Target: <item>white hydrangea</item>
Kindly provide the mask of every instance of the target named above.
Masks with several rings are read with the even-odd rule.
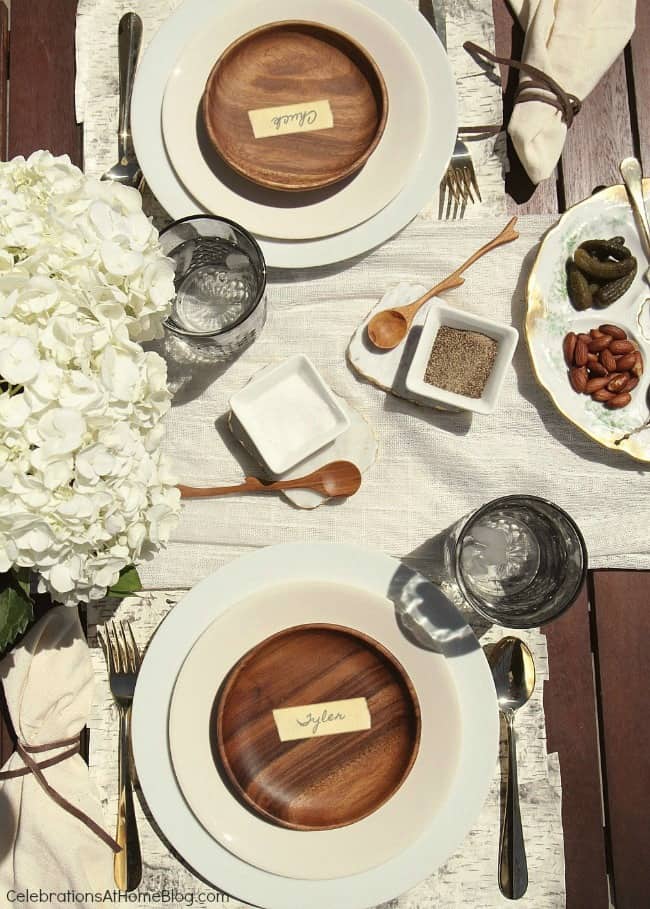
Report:
[[[65,157],[42,151],[0,165],[0,573],[19,566],[38,573],[40,590],[69,605],[102,597],[126,565],[152,556],[167,541],[179,515],[179,492],[159,447],[162,437],[161,419],[171,406],[164,360],[138,343],[159,336],[173,296],[173,267],[160,251],[157,232],[142,211],[140,194],[133,189],[88,178]]]

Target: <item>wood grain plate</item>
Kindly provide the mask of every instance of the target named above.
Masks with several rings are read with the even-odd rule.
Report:
[[[385,83],[375,63],[363,48],[346,35],[316,23],[289,21],[263,26],[244,35],[226,49],[211,71],[202,100],[202,115],[208,137],[220,155],[235,171],[254,182],[270,188],[293,191],[321,188],[342,181],[362,167],[377,145],[385,127],[388,110],[388,98]],[[328,129],[255,138],[248,112],[321,100],[329,100],[334,124]]]
[[[217,698],[213,751],[237,795],[257,814],[281,826],[299,830],[323,830],[350,825],[375,811],[397,791],[412,767],[418,751],[421,726],[419,705],[414,688],[401,664],[376,641],[356,631],[336,625],[312,624],[292,627],[266,639],[246,654],[232,670]],[[371,729],[281,743],[272,712],[276,709],[360,697],[367,698]]]

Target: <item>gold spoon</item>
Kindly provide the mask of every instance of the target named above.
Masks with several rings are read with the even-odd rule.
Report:
[[[220,496],[240,492],[267,492],[298,488],[310,489],[330,498],[353,495],[359,490],[362,478],[357,465],[347,461],[336,461],[324,465],[306,476],[265,483],[254,477],[246,477],[244,483],[235,486],[217,487],[192,487],[179,484],[182,499]]]
[[[513,217],[498,235],[479,249],[451,274],[411,304],[384,310],[375,314],[370,320],[367,326],[368,337],[375,347],[385,350],[394,349],[406,336],[416,314],[424,303],[446,290],[462,285],[465,281],[461,274],[481,257],[493,249],[517,239],[519,235],[514,228],[517,218]]]

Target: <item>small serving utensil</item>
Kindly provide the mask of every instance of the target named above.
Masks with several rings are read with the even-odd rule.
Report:
[[[131,708],[141,661],[140,654],[129,623],[112,621],[106,628],[104,634],[97,632],[107,664],[110,690],[118,710],[119,725],[118,778],[118,812],[115,838],[122,850],[114,856],[114,880],[120,891],[131,892],[137,888],[142,878],[141,853],[134,809],[131,773],[131,751],[130,738]]]
[[[499,854],[499,888],[507,899],[520,899],[528,888],[528,872],[519,803],[516,745],[514,726],[515,712],[527,703],[533,692],[535,684],[535,669],[532,655],[526,644],[517,637],[507,636],[500,640],[491,651],[489,660],[494,680],[499,708],[506,720],[508,732],[508,750],[509,754],[507,787]]]
[[[362,478],[357,465],[347,461],[337,461],[329,463],[302,477],[270,482],[264,482],[254,477],[246,477],[244,483],[235,486],[215,487],[192,487],[179,484],[182,499],[212,497],[240,492],[270,492],[288,489],[310,489],[330,498],[354,495],[360,487]]]
[[[463,274],[473,263],[492,250],[518,238],[519,234],[514,228],[517,218],[513,217],[498,235],[479,249],[446,278],[412,303],[407,305],[384,310],[375,314],[370,320],[367,326],[368,337],[374,346],[383,350],[393,349],[404,340],[418,311],[425,302],[447,290],[464,284]]]
[[[640,228],[641,239],[647,255],[650,256],[650,229],[643,195],[642,172],[640,163],[635,157],[628,157],[620,163],[620,170],[637,223]],[[650,284],[650,267],[645,272],[645,280]]]
[[[101,179],[120,183],[141,190],[143,183],[143,175],[135,153],[132,139],[130,117],[131,101],[136,68],[142,40],[142,20],[135,12],[128,12],[121,18],[118,29],[119,84],[118,162],[105,173]]]

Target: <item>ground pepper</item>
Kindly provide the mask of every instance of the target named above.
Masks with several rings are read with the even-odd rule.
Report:
[[[481,397],[493,367],[499,342],[479,332],[457,329],[442,325],[439,329],[434,342],[424,376],[425,382],[450,392],[477,399]]]

